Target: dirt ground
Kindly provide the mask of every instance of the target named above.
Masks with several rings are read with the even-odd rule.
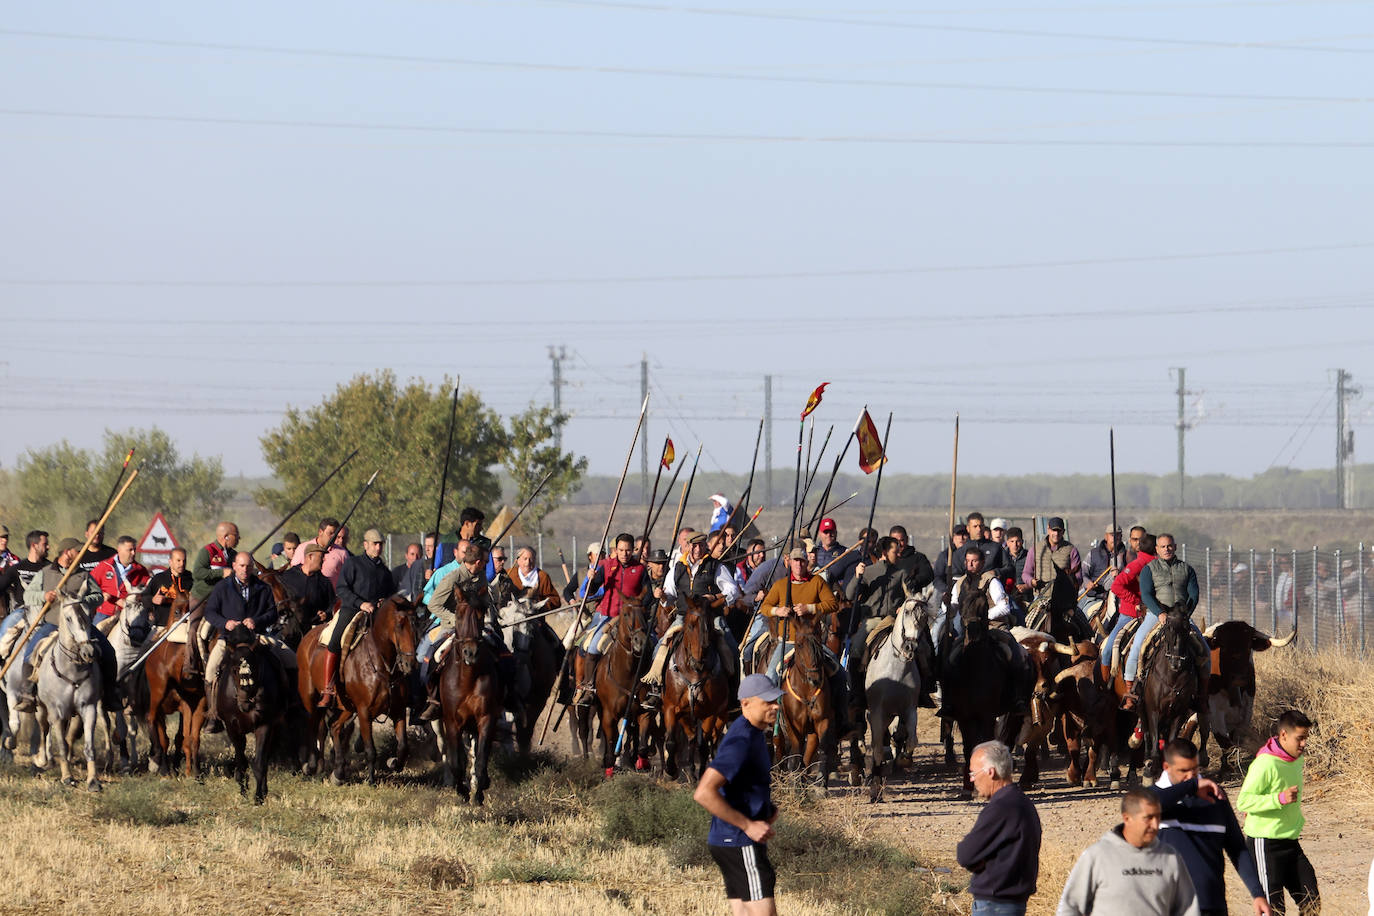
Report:
[[[953,849],[974,823],[983,803],[958,800],[960,766],[946,767],[938,733],[938,719],[923,709],[918,724],[918,742],[912,771],[896,775],[889,781],[884,802],[869,804],[867,789],[852,789],[833,780],[825,804],[835,816],[859,825],[864,834],[885,838],[941,871],[948,868],[948,881],[963,886],[967,875],[956,863]],[[1374,796],[1350,797],[1348,793],[1316,783],[1309,786],[1304,808],[1307,819],[1302,845],[1318,873],[1325,912],[1350,916],[1368,913],[1367,882],[1374,850]],[[1048,761],[1042,755],[1040,784],[1028,793],[1037,806],[1043,829],[1039,891],[1030,904],[1030,914],[1052,914],[1069,872],[1080,853],[1119,821],[1120,792],[1109,789],[1104,775],[1098,789],[1068,787],[1061,755],[1051,751]],[[1233,914],[1252,913],[1251,901],[1232,867],[1227,867],[1228,901]],[[566,754],[570,752],[566,718],[557,733],[551,733],[545,746]],[[1239,792],[1241,776],[1233,773],[1222,781],[1232,799]]]

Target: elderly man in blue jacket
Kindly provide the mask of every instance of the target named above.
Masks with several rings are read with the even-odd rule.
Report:
[[[204,619],[220,634],[206,664],[205,682],[207,705],[206,731],[213,733],[220,731],[223,727],[217,715],[215,693],[223,661],[227,653],[225,636],[241,627],[258,635],[259,639],[267,643],[287,671],[288,679],[294,683],[297,667],[296,656],[280,641],[266,632],[278,619],[277,607],[270,587],[256,577],[254,560],[248,552],[240,551],[234,557],[231,575],[224,578],[213,588],[205,603]]]

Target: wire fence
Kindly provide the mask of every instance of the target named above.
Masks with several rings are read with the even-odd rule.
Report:
[[[1355,551],[1309,549],[1267,550],[1242,549],[1232,546],[1191,549],[1181,544],[1179,556],[1194,566],[1198,574],[1200,598],[1195,617],[1204,617],[1209,624],[1227,620],[1244,620],[1272,635],[1288,633],[1297,619],[1299,639],[1313,649],[1340,650],[1363,656],[1367,650],[1370,606],[1374,601],[1374,559],[1367,557],[1363,541]]]

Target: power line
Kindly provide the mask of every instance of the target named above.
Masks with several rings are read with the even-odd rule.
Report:
[[[1299,95],[1287,94],[1206,92],[1178,90],[1119,89],[1100,87],[1044,86],[940,81],[791,76],[675,68],[561,63],[481,58],[396,54],[233,43],[143,38],[0,28],[0,36],[200,50],[225,51],[330,60],[359,60],[386,63],[457,66],[488,69],[618,76],[630,76],[717,81],[731,81],[872,89],[876,88],[1090,96],[1245,101],[1364,104],[1374,101],[1370,96]]]
[[[760,11],[696,6],[655,4],[640,2],[611,2],[607,0],[543,0],[558,5],[639,12],[705,15],[741,19],[766,20],[875,28],[1039,38],[1067,39],[1116,43],[1148,44],[1164,46],[1213,48],[1235,50],[1286,51],[1370,55],[1374,49],[1357,47],[1327,46],[1310,46],[1288,42],[1256,42],[1140,36],[1103,33],[1083,33],[1001,27],[988,27],[925,23],[884,19],[859,19],[848,16],[815,15],[777,11]],[[1366,35],[1344,37],[1362,38]]]
[[[1374,141],[1296,140],[1240,140],[1232,141],[1186,140],[1032,139],[1008,139],[965,137],[926,137],[864,134],[788,134],[687,132],[614,129],[495,127],[277,119],[179,115],[72,111],[68,110],[3,108],[0,115],[133,123],[184,124],[211,126],[397,132],[433,135],[490,136],[617,140],[681,141],[685,142],[905,146],[965,146],[1027,148],[1214,149],[1286,150],[1299,149],[1358,150],[1374,148]]]

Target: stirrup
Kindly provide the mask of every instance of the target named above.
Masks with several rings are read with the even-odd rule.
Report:
[[[37,703],[36,694],[25,692],[16,700],[15,706],[15,710],[22,713],[31,714],[37,712]]]
[[[427,705],[420,715],[420,719],[424,721],[434,721],[441,717],[442,709],[442,704],[438,695],[432,695],[427,698]]]

